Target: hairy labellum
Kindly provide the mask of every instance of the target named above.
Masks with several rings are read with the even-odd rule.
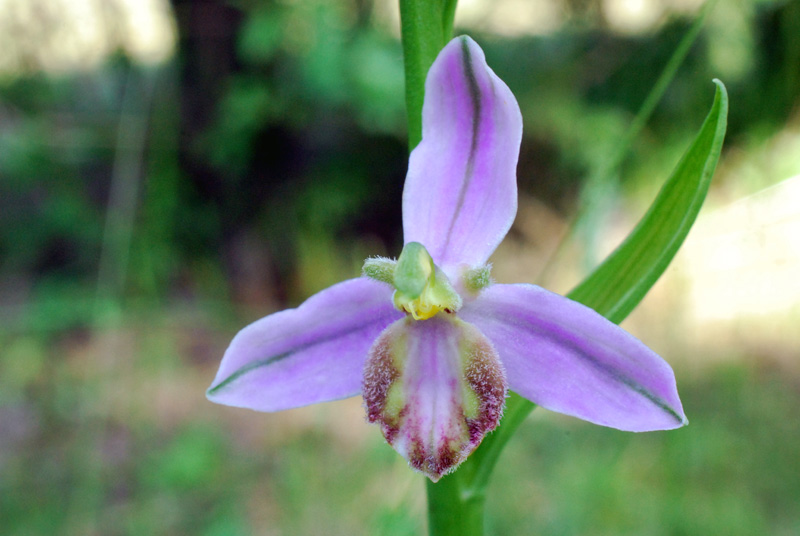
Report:
[[[476,327],[448,314],[440,314],[428,320],[418,322],[409,317],[395,322],[380,335],[370,351],[364,374],[363,395],[369,422],[380,423],[385,439],[416,468],[434,481],[457,467],[478,445],[486,434],[497,426],[501,417],[506,395],[505,374],[492,344]]]

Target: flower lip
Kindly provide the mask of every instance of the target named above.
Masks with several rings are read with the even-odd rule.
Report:
[[[497,426],[502,415],[506,393],[505,373],[492,343],[474,326],[453,315],[439,315],[425,322],[417,322],[408,317],[395,322],[380,335],[371,348],[364,372],[363,395],[369,421],[380,425],[385,438],[416,469],[435,481],[456,468],[478,445],[486,434]]]

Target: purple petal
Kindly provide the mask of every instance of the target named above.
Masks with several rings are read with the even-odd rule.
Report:
[[[483,291],[477,299],[464,306],[458,315],[479,327],[495,346],[506,369],[510,388],[526,398],[545,408],[577,417],[594,423],[629,431],[645,431],[677,428],[687,423],[678,395],[673,372],[668,364],[640,341],[590,308],[536,286],[521,285],[494,285]]]
[[[485,262],[506,234],[514,219],[517,207],[516,168],[521,140],[522,122],[517,102],[508,88],[486,64],[483,52],[471,38],[464,36],[452,40],[440,53],[428,73],[423,111],[423,139],[411,154],[403,197],[404,242],[419,242],[426,247],[437,264],[445,269],[463,263],[479,266]]]
[[[447,314],[441,314],[428,320],[417,321],[407,318],[396,322],[383,332],[372,348],[365,368],[363,394],[369,421],[380,423],[385,439],[416,469],[422,472],[435,482],[443,475],[455,469],[477,446],[485,435],[496,427],[502,414],[506,391],[503,369],[491,344],[475,327]]]
[[[370,347],[382,330],[403,315],[392,306],[391,289],[388,285],[365,278],[358,278],[339,283],[311,297],[297,308],[279,312],[261,319],[241,330],[232,341],[223,358],[218,373],[207,394],[210,400],[217,403],[263,411],[276,411],[353,396],[359,393],[364,364]]]

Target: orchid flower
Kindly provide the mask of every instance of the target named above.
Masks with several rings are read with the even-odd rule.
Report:
[[[271,412],[363,394],[368,421],[379,424],[386,440],[416,469],[435,481],[456,468],[500,422],[508,388],[544,408],[629,432],[678,428],[687,423],[677,392],[674,374],[667,363],[637,339],[588,307],[530,284],[498,284],[491,281],[488,259],[512,225],[517,209],[516,170],[522,131],[521,113],[513,94],[486,64],[483,52],[473,40],[462,35],[446,45],[430,68],[425,87],[422,142],[411,153],[403,197],[404,248],[397,261],[381,258],[367,259],[362,276],[333,286],[314,295],[297,308],[274,313],[240,330],[227,349],[207,397],[217,403]]]

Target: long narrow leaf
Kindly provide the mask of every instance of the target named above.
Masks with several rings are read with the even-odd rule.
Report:
[[[693,225],[705,198],[718,161],[727,126],[728,97],[725,87],[719,80],[714,80],[717,90],[712,108],[692,145],[684,155],[643,218],[621,245],[589,276],[570,293],[569,297],[594,309],[616,323],[621,322],[638,304],[668,266]]]

